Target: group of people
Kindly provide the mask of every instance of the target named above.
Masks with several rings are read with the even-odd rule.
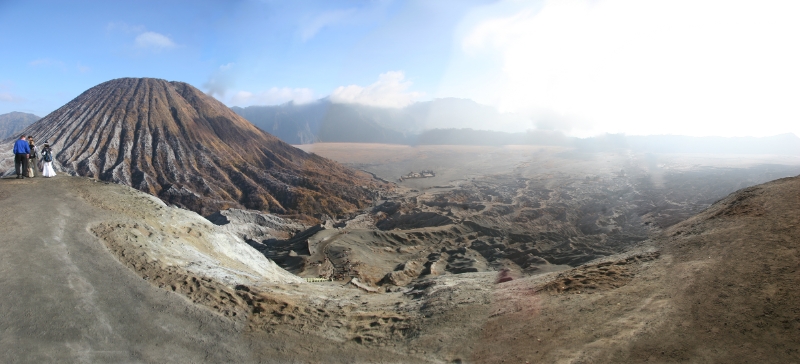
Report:
[[[31,178],[36,175],[35,170],[41,168],[42,176],[47,177],[52,177],[56,175],[52,165],[53,159],[52,151],[47,140],[41,150],[36,145],[32,136],[27,136],[23,135],[14,143],[13,152],[15,156],[15,167],[18,180],[26,177]],[[37,160],[40,160],[40,165],[37,167]]]

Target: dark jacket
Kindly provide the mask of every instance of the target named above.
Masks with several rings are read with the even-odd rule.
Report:
[[[28,140],[18,139],[14,145],[13,152],[15,154],[30,154],[30,148]]]

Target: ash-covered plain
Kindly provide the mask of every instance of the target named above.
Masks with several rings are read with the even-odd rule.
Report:
[[[624,251],[706,208],[719,199],[741,188],[800,173],[800,158],[779,156],[740,156],[637,153],[630,151],[591,153],[556,147],[518,146],[496,147],[458,146],[413,146],[331,143],[307,145],[301,148],[365,171],[399,186],[392,194],[380,197],[372,208],[356,216],[331,217],[326,226],[313,226],[289,239],[250,239],[251,244],[280,265],[301,276],[346,279],[353,277],[382,289],[408,285],[413,280],[431,276],[472,272],[494,272],[507,269],[523,276],[561,270]],[[433,177],[400,178],[423,170],[435,172]]]
[[[11,232],[2,248],[1,288],[9,294],[0,299],[3,334],[0,347],[20,361],[248,362],[427,362],[438,363],[551,362],[739,362],[800,360],[798,270],[798,177],[750,186],[800,173],[800,164],[795,157],[666,155],[620,153],[583,153],[564,148],[524,147],[405,146],[317,144],[302,148],[398,185],[376,194],[374,206],[343,216],[322,216],[322,223],[315,225],[253,210],[229,209],[204,217],[125,186],[63,175],[50,179],[0,179],[1,209],[17,223],[40,218],[46,210],[50,225],[25,224]],[[434,172],[436,177],[397,179],[422,170]],[[36,209],[15,210],[22,203]]]

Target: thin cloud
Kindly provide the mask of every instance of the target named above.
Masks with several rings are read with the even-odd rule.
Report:
[[[76,70],[81,73],[86,73],[92,70],[90,67],[86,66],[79,62],[77,62],[73,69],[72,65],[68,67],[66,63],[62,61],[50,59],[42,58],[43,59],[38,59],[28,62],[28,65],[35,68],[54,68],[58,69],[62,71],[72,71]]]
[[[370,85],[364,87],[356,85],[343,86],[336,88],[330,96],[331,101],[337,103],[351,103],[382,107],[386,107],[399,108],[407,106],[424,95],[423,93],[406,91],[413,85],[410,81],[404,81],[405,76],[402,71],[391,71],[380,75],[378,81]]]
[[[148,30],[144,25],[133,25],[122,22],[111,22],[106,25],[106,36],[112,36],[116,34],[121,34],[126,39],[126,43],[130,40],[130,36],[135,35],[132,45],[126,45],[129,51],[133,51],[133,54],[138,55],[149,52],[156,53],[178,47],[174,40],[168,36],[157,32]]]
[[[141,33],[146,31],[146,28],[142,25],[130,25],[124,22],[111,22],[107,24],[106,29],[107,33],[115,32],[130,33]]]
[[[62,69],[62,70],[66,68],[64,62],[58,60],[48,59],[35,59],[37,60],[30,61],[28,64],[33,67],[40,67],[44,68],[49,67],[54,67]]]
[[[17,103],[22,101],[24,100],[20,97],[16,95],[12,94],[8,92],[0,92],[0,101],[7,102]]]
[[[324,29],[337,26],[350,25],[357,25],[372,24],[380,21],[386,17],[387,9],[391,2],[387,0],[374,1],[364,2],[363,5],[346,9],[341,9],[326,11],[301,21],[299,29],[300,36],[303,42],[307,41],[313,38]]]
[[[234,94],[229,101],[228,104],[242,107],[254,105],[272,105],[281,104],[289,102],[293,102],[297,104],[303,104],[311,102],[317,99],[312,89],[304,88],[289,88],[285,87],[281,88],[273,87],[268,90],[255,93],[247,91],[240,91]]]
[[[334,25],[342,22],[349,17],[356,13],[356,9],[347,9],[345,10],[337,10],[323,13],[315,17],[301,27],[301,37],[304,42],[314,37],[323,27]]]
[[[161,50],[173,48],[177,45],[170,39],[170,38],[162,34],[156,32],[148,31],[138,35],[135,39],[134,43],[136,47],[142,49]]]
[[[91,68],[82,64],[79,62],[78,61],[76,68],[77,66],[77,70],[81,73],[87,73],[91,71]]]

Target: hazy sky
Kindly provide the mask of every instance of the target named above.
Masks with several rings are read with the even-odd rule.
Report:
[[[0,1],[0,113],[22,111],[44,116],[96,84],[119,77],[153,77],[190,83],[232,107],[309,101],[328,96],[334,101],[396,107],[440,97],[467,98],[526,116],[531,120],[517,126],[518,131],[537,127],[563,130],[578,137],[601,133],[760,136],[800,131],[800,1],[609,0],[479,1],[458,0],[382,1]]]

